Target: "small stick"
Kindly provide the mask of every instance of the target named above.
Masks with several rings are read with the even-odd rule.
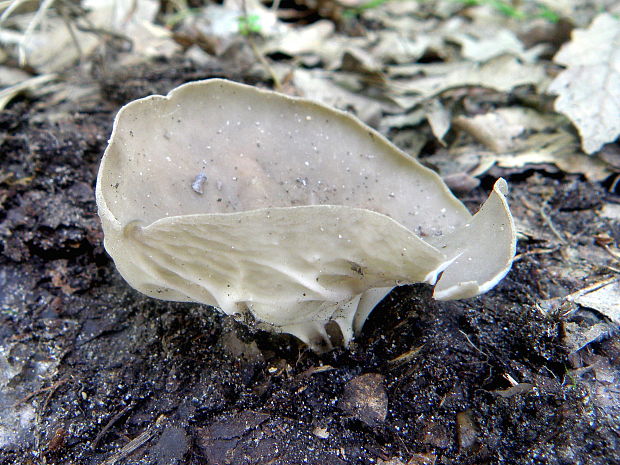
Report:
[[[62,385],[66,383],[70,378],[66,377],[45,388],[39,389],[29,394],[20,400],[18,400],[14,406],[18,406],[28,401],[32,398],[44,392],[52,390],[52,395],[55,390]]]
[[[108,422],[98,434],[91,444],[91,448],[94,449],[97,447],[100,441],[113,425],[123,416],[130,410],[134,407],[135,404],[130,404],[122,409],[122,410],[112,417]]]
[[[547,214],[545,211],[545,205],[541,206],[540,211],[541,216],[550,228],[551,230],[554,234],[562,243],[566,244],[568,242],[567,241],[562,235],[555,227],[551,219]]]
[[[252,37],[253,31],[247,31],[246,39],[252,50],[252,51],[257,59],[266,70],[271,77],[274,83],[275,90],[282,92],[282,86],[280,80],[276,74],[271,66],[263,55],[258,49]],[[248,14],[246,0],[242,0],[242,8],[243,14],[246,19],[248,18]]]
[[[479,348],[473,343],[467,334],[463,331],[459,329],[458,331],[463,335],[471,346],[476,350],[487,357],[488,359],[492,358],[490,355]]]
[[[553,253],[560,249],[558,248],[560,247],[556,247],[547,249],[543,248],[538,248],[527,251],[519,254],[514,257],[513,262],[515,262],[519,261],[526,256],[532,255],[547,254]]]
[[[564,297],[565,300],[572,301],[577,298],[595,291],[601,289],[601,288],[620,280],[620,278],[615,276],[606,279],[592,284],[588,286],[570,294]]]

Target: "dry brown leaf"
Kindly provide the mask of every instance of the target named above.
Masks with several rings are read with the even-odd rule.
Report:
[[[367,97],[354,86],[359,86],[359,78],[355,75],[349,75],[342,73],[328,72],[320,70],[312,70],[296,69],[293,76],[293,84],[302,96],[330,105],[343,110],[353,110],[360,119],[374,127],[378,126],[382,111],[399,111],[398,107],[387,102]]]
[[[449,130],[451,125],[451,116],[449,111],[444,107],[439,99],[432,99],[426,106],[426,118],[428,121],[434,135],[443,145],[444,143],[443,138]]]
[[[564,45],[554,58],[555,62],[568,68],[559,74],[548,88],[549,92],[558,94],[554,109],[568,116],[578,129],[581,136],[583,150],[589,154],[596,152],[605,144],[614,141],[620,134],[620,20],[605,13],[596,17],[588,29],[574,31],[570,42]]]
[[[456,117],[453,124],[470,134],[495,153],[480,154],[480,165],[470,174],[478,176],[482,174],[495,164],[504,168],[521,168],[530,165],[553,164],[563,171],[570,173],[583,173],[590,181],[600,181],[608,177],[612,171],[606,163],[595,157],[587,157],[579,152],[576,137],[572,134],[559,128],[557,117],[550,115],[543,115],[531,109],[518,107],[499,109],[495,111],[473,117]]]
[[[620,284],[619,280],[615,280],[589,292],[579,295],[572,300],[582,306],[594,309],[606,316],[615,323],[620,325]]]
[[[82,5],[87,13],[83,16],[72,18],[73,23],[69,28],[64,17],[50,7],[53,2],[44,4],[34,13],[15,14],[6,20],[5,28],[0,29],[0,40],[17,45],[20,62],[28,65],[41,73],[52,73],[65,70],[79,59],[89,55],[106,37],[110,38],[108,32],[131,40],[133,53],[140,56],[167,55],[174,53],[179,47],[170,36],[169,32],[153,23],[159,7],[157,0],[142,0],[138,2],[120,2],[113,0],[85,0]],[[6,37],[10,31],[14,34]]]
[[[325,43],[331,40],[335,28],[333,22],[326,20],[320,20],[313,24],[300,28],[287,28],[267,41],[261,48],[264,54],[278,52],[293,56],[309,53],[314,53],[319,54]]]
[[[540,86],[546,78],[542,65],[528,64],[520,62],[517,58],[506,55],[502,55],[483,64],[464,62],[455,64],[449,63],[442,65],[420,65],[413,67],[408,67],[409,71],[422,72],[426,77],[415,79],[399,80],[393,84],[395,94],[402,94],[399,98],[401,104],[405,106],[414,106],[449,89],[470,86],[489,88],[502,92],[509,92],[517,86],[526,85]],[[391,73],[398,73],[403,71],[403,67],[393,67]]]
[[[433,38],[427,34],[420,34],[413,38],[408,37],[396,31],[386,30],[380,32],[378,43],[374,46],[372,51],[373,55],[381,59],[386,62],[405,63],[416,61],[423,56],[427,49],[433,45]]]
[[[556,118],[543,115],[529,108],[517,107],[508,107],[472,117],[459,116],[455,119],[454,124],[466,131],[490,149],[497,153],[511,152],[518,150],[519,139],[527,133],[534,131],[539,132],[556,127],[558,123]]]
[[[10,101],[14,99],[18,95],[23,93],[30,92],[40,89],[53,80],[56,79],[56,75],[52,74],[47,74],[38,76],[27,79],[0,90],[0,110],[4,109]]]
[[[574,140],[571,134],[547,135],[547,142],[539,149],[533,149],[514,155],[503,155],[491,157],[496,161],[497,165],[506,168],[519,168],[529,165],[552,164],[556,166],[561,170],[567,173],[577,173],[585,175],[586,178],[594,182],[600,182],[607,178],[611,173],[609,166],[597,158],[586,157],[577,150],[576,144],[568,145],[570,140]],[[544,138],[545,134],[540,136]]]
[[[461,54],[467,59],[474,61],[483,62],[503,54],[509,54],[519,56],[524,55],[524,49],[523,45],[516,35],[507,29],[503,29],[492,35],[488,35],[487,31],[480,31],[480,36],[475,36],[461,32],[454,34],[451,38],[462,46]]]

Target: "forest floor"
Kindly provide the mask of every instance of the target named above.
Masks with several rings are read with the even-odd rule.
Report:
[[[162,11],[153,24],[175,34],[166,37],[170,45],[138,56],[139,45],[126,51],[112,34],[104,35],[95,54],[61,70],[42,64],[28,68],[32,76],[55,75],[6,101],[0,121],[0,464],[391,464],[620,464],[620,306],[620,187],[620,146],[612,140],[589,156],[580,148],[578,131],[552,109],[553,97],[540,89],[560,71],[551,60],[574,27],[586,28],[599,10],[579,11],[581,21],[525,21],[491,9],[448,2],[454,10],[438,12],[442,2],[387,2],[369,10],[322,10],[282,1],[282,10],[307,14],[283,22],[297,33],[326,26],[334,39],[351,41],[352,53],[332,57],[306,37],[301,44],[241,29],[222,52],[222,42],[199,41],[182,23],[163,28]],[[316,355],[294,337],[253,330],[204,305],[158,301],[136,292],[120,277],[105,249],[94,197],[96,174],[117,110],[128,101],[155,93],[164,94],[182,82],[220,77],[323,100],[353,112],[444,176],[466,181],[452,186],[471,211],[476,212],[498,176],[510,184],[509,202],[520,234],[515,263],[506,278],[487,294],[463,301],[435,302],[427,285],[401,286],[377,307],[351,346]],[[528,79],[543,69],[542,80],[497,85],[454,82],[426,95],[423,86],[397,95],[403,84],[434,73],[428,66],[469,64],[503,66],[495,56],[465,59],[465,42],[432,36],[456,18],[471,26],[483,16],[478,7],[493,18],[495,30],[512,30],[524,45],[534,24],[546,49],[529,62]],[[381,55],[369,44],[371,34],[398,30],[398,21],[410,17],[422,24],[435,21],[426,47],[406,57]],[[499,108],[518,108],[522,115],[533,109],[555,122],[542,128],[520,119],[521,130],[501,139],[518,123],[506,121],[483,137],[474,129],[474,117],[494,113]],[[502,145],[558,133],[570,142],[548,151]],[[520,66],[528,63],[524,55],[535,43],[521,49]],[[259,28],[246,12],[244,27]],[[398,11],[404,4],[419,4],[417,10]],[[211,9],[201,6],[191,11],[198,17]],[[434,75],[447,79],[447,68]]]

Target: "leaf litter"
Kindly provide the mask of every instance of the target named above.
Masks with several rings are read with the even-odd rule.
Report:
[[[620,450],[613,432],[620,428],[618,315],[620,151],[618,147],[618,3],[611,0],[522,2],[454,1],[317,2],[306,0],[271,2],[226,0],[222,2],[138,0],[132,3],[107,0],[36,2],[10,0],[0,5],[1,142],[4,157],[0,164],[0,379],[5,396],[0,415],[0,463],[19,463],[26,451],[49,461],[115,463],[130,457],[138,463],[199,463],[203,459],[258,463],[468,463],[539,460],[543,463],[607,463]],[[398,290],[382,304],[350,352],[334,352],[317,359],[296,342],[249,331],[186,304],[152,304],[126,290],[104,254],[89,188],[115,113],[123,103],[154,92],[164,93],[182,82],[211,77],[225,77],[321,101],[353,113],[438,172],[473,211],[495,177],[508,177],[512,187],[511,205],[521,237],[516,266],[498,290],[474,301],[427,306],[424,288]],[[381,402],[377,412],[349,407],[352,387],[361,378]],[[294,446],[277,453],[272,444]]]
[[[591,154],[601,149],[602,145],[616,140],[620,133],[620,20],[609,14],[602,14],[596,17],[588,29],[574,31],[570,42],[564,44],[554,58],[555,62],[566,67],[554,80],[547,91],[559,95],[555,102],[556,111],[566,114],[579,130],[582,140],[582,145],[585,152]]]

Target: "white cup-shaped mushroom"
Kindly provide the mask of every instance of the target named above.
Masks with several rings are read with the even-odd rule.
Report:
[[[160,299],[199,302],[217,307],[227,313],[252,320],[264,328],[294,334],[315,349],[331,345],[324,326],[332,320],[339,325],[346,345],[374,307],[396,285],[419,282],[436,283],[435,298],[452,299],[471,297],[489,290],[508,272],[515,252],[515,228],[504,195],[508,186],[501,178],[475,217],[454,197],[438,175],[392,145],[385,138],[350,115],[313,102],[218,79],[183,84],[165,96],[151,96],[131,103],[120,109],[98,173],[96,196],[105,236],[105,246],[123,277],[137,290]]]

